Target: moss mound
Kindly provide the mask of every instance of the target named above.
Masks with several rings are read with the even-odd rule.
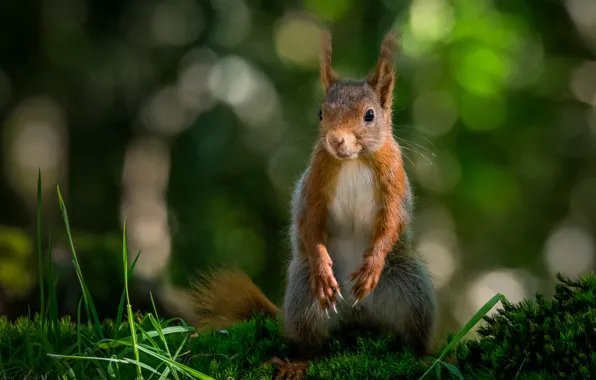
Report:
[[[562,277],[551,301],[538,294],[535,302],[527,301],[518,304],[504,303],[504,307],[492,318],[485,317],[486,323],[479,330],[481,339],[462,342],[455,349],[455,364],[465,379],[581,379],[595,377],[596,371],[596,276],[591,275],[574,282]],[[108,353],[97,344],[100,340],[93,327],[85,324],[78,327],[67,318],[60,322],[58,332],[49,331],[39,318],[32,320],[23,318],[13,324],[0,317],[0,378],[42,378],[61,378],[71,370],[79,378],[99,378],[98,373],[102,371],[110,377],[110,369],[107,361],[92,361],[60,360],[47,356],[48,353],[102,357],[133,357],[115,347]],[[289,348],[281,336],[279,322],[257,317],[249,322],[238,324],[227,331],[215,331],[191,335],[187,332],[165,335],[170,350],[181,350],[177,361],[217,379],[266,379],[272,377],[275,368],[261,364],[273,356],[285,357]],[[428,369],[428,364],[416,359],[396,341],[367,332],[361,332],[330,341],[326,356],[312,365],[306,379],[418,379]],[[117,329],[110,321],[105,321],[103,330],[106,337],[125,337],[129,335],[126,324]],[[135,378],[135,366],[128,364],[120,364],[116,378]],[[149,367],[159,369],[163,363],[151,356],[141,353],[140,360]],[[444,379],[458,377],[441,364],[440,377]],[[139,323],[139,327],[146,332],[154,330],[148,317]],[[425,379],[439,378],[434,369]],[[162,327],[173,327],[172,321],[164,321]],[[155,338],[160,349],[166,348]],[[140,338],[141,342],[148,343],[147,339]]]
[[[252,321],[240,324],[225,332],[211,332],[199,335],[193,342],[193,351],[197,353],[191,360],[193,368],[198,368],[218,379],[225,379],[229,376],[236,379],[257,379],[270,378],[274,372],[274,367],[260,365],[273,356],[285,357],[288,347],[280,334],[278,321],[267,320],[257,317]],[[314,379],[363,379],[367,378],[384,379],[406,379],[419,378],[428,367],[416,359],[397,342],[388,338],[370,337],[367,332],[348,336],[340,340],[333,340],[326,349],[330,354],[310,367],[307,378]],[[430,378],[435,378],[434,374]]]
[[[538,294],[535,303],[527,300],[517,304],[503,302],[503,306],[494,317],[485,317],[486,324],[478,329],[481,339],[460,344],[457,350],[458,363],[466,377],[481,379],[487,378],[568,379],[584,379],[596,377],[596,275],[583,276],[577,282],[559,275],[558,279],[562,283],[557,285],[551,301]]]

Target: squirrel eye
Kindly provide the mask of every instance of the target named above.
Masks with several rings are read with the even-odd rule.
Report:
[[[372,122],[374,119],[374,111],[372,109],[368,109],[364,117],[364,120],[367,122]]]
[[[322,118],[322,109],[319,109],[318,114],[319,119],[322,120],[323,116]]]

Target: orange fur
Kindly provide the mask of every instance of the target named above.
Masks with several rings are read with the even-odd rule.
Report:
[[[221,329],[227,328],[232,324],[239,321],[252,319],[254,313],[262,312],[267,316],[274,317],[278,315],[279,310],[262,292],[245,273],[239,270],[221,269],[210,275],[202,275],[200,279],[195,279],[192,289],[194,304],[198,320],[198,329],[202,330],[210,328]]]
[[[375,224],[371,246],[363,255],[363,263],[349,278],[356,281],[352,289],[356,299],[359,300],[365,297],[374,290],[377,285],[384,267],[386,258],[397,242],[405,226],[409,221],[409,216],[404,205],[408,197],[406,185],[406,175],[402,165],[402,160],[398,145],[393,140],[389,140],[368,160],[375,173],[376,194],[380,207]]]
[[[397,43],[398,37],[396,33],[392,31],[387,33],[381,46],[381,50],[379,56],[374,73],[369,78],[369,83],[378,95],[381,106],[386,109],[390,109],[393,101],[393,89],[395,80],[395,76],[393,68],[395,55],[397,50]]]
[[[400,235],[410,218],[404,205],[408,196],[407,181],[399,146],[391,134],[392,128],[392,107],[395,76],[393,68],[393,61],[397,47],[397,35],[392,31],[387,33],[382,44],[376,70],[370,82],[372,87],[375,88],[380,99],[381,104],[386,110],[384,114],[386,130],[389,136],[383,146],[373,154],[371,165],[375,171],[377,181],[377,196],[381,206],[374,231],[373,242],[369,255],[378,257],[379,261],[383,263],[386,256],[395,245]]]
[[[331,269],[332,263],[325,244],[325,235],[327,220],[328,205],[334,194],[340,162],[331,157],[322,145],[318,144],[313,155],[309,173],[306,180],[304,192],[305,196],[306,212],[298,222],[299,231],[302,237],[303,250],[312,272],[311,285],[313,296],[320,301],[323,307],[327,308],[326,301],[327,297],[331,297],[339,287],[334,277]]]
[[[368,83],[373,90],[382,109],[381,117],[383,121],[377,128],[361,127],[363,114],[371,107],[370,101],[364,98],[352,104],[350,109],[335,108],[329,105],[322,124],[325,134],[334,133],[338,129],[345,134],[347,130],[355,136],[355,140],[345,138],[344,151],[359,152],[364,144],[372,149],[379,141],[383,141],[373,153],[358,158],[368,163],[375,173],[377,199],[381,207],[375,224],[371,246],[363,255],[363,263],[349,278],[356,281],[353,288],[355,299],[360,300],[370,293],[377,285],[388,254],[394,247],[409,220],[405,203],[410,195],[407,192],[407,181],[399,147],[392,135],[392,110],[395,75],[393,68],[395,53],[397,49],[397,34],[390,32],[385,36],[374,72],[369,76]],[[326,143],[325,136],[322,143]]]
[[[409,216],[406,210],[403,206],[407,196],[406,177],[399,148],[393,141],[390,140],[385,143],[381,149],[374,154],[373,167],[376,173],[377,182],[377,196],[381,206],[375,228],[373,238],[373,250],[371,254],[378,255],[384,259],[389,252],[395,245],[404,227],[409,221]]]
[[[320,47],[321,56],[320,67],[321,82],[325,93],[328,89],[337,78],[332,69],[331,62],[332,55],[332,51],[331,36],[329,32],[324,30],[321,34]]]

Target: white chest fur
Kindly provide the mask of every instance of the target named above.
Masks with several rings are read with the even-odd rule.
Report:
[[[374,187],[375,181],[373,172],[369,166],[358,160],[346,162],[340,170],[334,199],[329,208],[328,229],[328,250],[333,261],[338,282],[344,283],[349,276],[361,264],[364,251],[370,246],[375,219],[378,211],[378,203],[375,198],[375,191]]]

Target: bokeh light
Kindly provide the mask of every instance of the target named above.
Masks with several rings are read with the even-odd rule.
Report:
[[[449,93],[442,91],[429,91],[421,94],[415,99],[412,106],[413,114],[413,118],[417,128],[422,132],[433,137],[438,137],[449,133],[453,128],[458,118],[458,113],[455,102]]]
[[[558,273],[575,278],[577,276],[591,269],[594,262],[594,246],[592,237],[580,227],[574,226],[563,226],[552,232],[545,245],[544,258],[546,266],[552,275]]]
[[[589,0],[566,0],[565,4],[570,15],[574,21],[578,29],[588,41],[592,43],[592,47],[596,42],[596,32],[594,26],[596,26],[596,4]]]
[[[178,100],[182,106],[194,113],[198,113],[207,111],[214,105],[214,100],[210,91],[207,85],[208,78],[211,70],[217,61],[218,57],[214,51],[209,49],[195,49],[187,53],[181,60],[179,77],[177,86],[178,96]]]
[[[438,205],[423,208],[418,210],[417,219],[417,224],[426,227],[418,234],[416,250],[420,254],[427,265],[435,286],[439,291],[448,286],[455,274],[460,263],[460,255],[453,217],[447,209]]]
[[[462,324],[469,320],[475,312],[479,309],[491,298],[498,293],[502,293],[509,302],[516,303],[521,301],[531,295],[530,287],[535,287],[535,282],[532,276],[524,271],[499,268],[479,275],[472,281],[464,297],[459,297],[458,305],[454,310],[455,315]],[[487,315],[494,315],[501,306],[501,301],[496,306],[491,309]]]
[[[243,0],[215,0],[210,3],[216,11],[216,21],[211,34],[213,41],[220,45],[227,46],[232,46],[237,45],[246,39],[251,31],[253,22],[252,14],[251,10]]]
[[[66,131],[66,121],[62,110],[52,98],[37,96],[25,100],[16,106],[6,121],[3,130],[3,160],[5,165],[4,170],[9,181],[15,190],[22,195],[27,204],[33,209],[35,208],[35,195],[37,191],[37,174],[39,169],[46,180],[43,190],[53,188],[52,184],[57,182],[66,170],[66,152],[68,141]]]
[[[160,44],[173,45],[186,45],[197,39],[201,31],[203,24],[203,13],[198,2],[191,0],[165,0],[158,3],[153,10],[151,21],[151,27],[155,41]]]
[[[160,140],[148,138],[140,138],[133,141],[129,146],[125,157],[122,182],[123,182],[122,219],[126,218],[128,222],[129,255],[132,262],[139,249],[142,253],[143,260],[139,260],[136,268],[138,276],[149,279],[157,277],[161,274],[169,259],[171,248],[171,239],[169,229],[168,213],[165,198],[165,193],[169,178],[170,163],[169,150],[168,146]]]
[[[577,66],[572,73],[570,81],[570,88],[574,96],[581,101],[591,105],[596,105],[596,61],[586,61]]]
[[[316,24],[312,18],[307,17],[303,14],[298,14],[290,13],[278,22],[275,34],[275,44],[277,53],[283,61],[308,68],[315,68],[319,66],[320,34],[321,28]]]
[[[434,42],[446,38],[449,34],[453,26],[453,12],[451,7],[448,2],[441,0],[414,0],[410,9],[410,22],[413,35],[419,42]]]

